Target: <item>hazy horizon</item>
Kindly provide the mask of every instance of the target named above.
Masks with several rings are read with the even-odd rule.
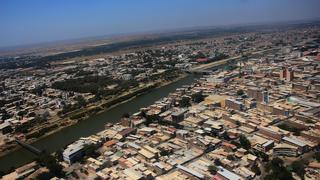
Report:
[[[259,24],[320,18],[320,13],[317,11],[320,6],[320,1],[316,0],[298,1],[300,0],[263,0],[259,1],[247,0],[227,0],[222,2],[215,0],[204,0],[198,1],[194,0],[156,1],[148,1],[144,0],[134,1],[130,0],[108,1],[59,1],[45,2],[36,0],[24,1],[9,0],[0,1],[0,22],[3,26],[0,30],[0,48],[32,45],[44,43],[73,40],[90,38],[102,36],[126,35],[150,32],[166,31],[187,28],[247,24]]]

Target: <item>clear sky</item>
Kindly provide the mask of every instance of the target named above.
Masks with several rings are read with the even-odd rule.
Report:
[[[95,36],[113,34],[143,32],[162,30],[168,30],[178,28],[200,26],[212,26],[247,23],[260,23],[293,20],[297,20],[320,17],[320,0],[0,0],[0,47],[30,44]]]

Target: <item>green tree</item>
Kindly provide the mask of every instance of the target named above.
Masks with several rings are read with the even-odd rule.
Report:
[[[35,94],[36,95],[41,96],[43,93],[46,87],[46,85],[40,85],[36,86],[33,90],[32,88],[31,93]]]
[[[241,146],[241,144],[239,142],[232,140],[230,143],[236,146],[238,147],[236,148],[240,148]]]
[[[218,159],[215,159],[214,162],[215,165],[218,166],[222,166],[222,162]]]
[[[63,161],[63,151],[60,149],[55,152],[55,156],[58,161]]]
[[[202,92],[198,92],[194,94],[192,94],[191,98],[193,102],[198,103],[202,102],[204,99],[204,94],[203,96]]]
[[[25,116],[27,113],[27,111],[23,110],[21,111],[20,111],[16,114],[19,116]]]
[[[237,90],[236,94],[238,95],[236,96],[240,96],[244,94],[244,91],[242,89],[238,89],[240,90]]]
[[[148,126],[150,124],[157,121],[158,120],[157,115],[153,115],[155,114],[151,115],[146,115],[146,120],[145,124]]]
[[[237,126],[240,126],[241,125],[240,121],[236,120],[238,121],[235,122]]]
[[[293,127],[287,124],[283,123],[281,124],[279,124],[278,127],[287,131],[293,132],[294,135],[299,136],[300,136],[301,129],[299,129],[295,127]]]
[[[171,150],[162,150],[160,153],[161,156],[167,156],[173,153]]]
[[[80,95],[76,97],[76,100],[79,107],[85,107],[87,103],[85,99],[84,100],[83,96],[80,96]]]
[[[242,147],[247,150],[251,148],[251,144],[249,140],[243,135],[240,135],[239,142],[240,140],[241,147]]]
[[[320,161],[320,152],[316,152],[315,154],[315,158],[319,163]]]
[[[227,155],[227,159],[233,161],[235,160],[235,157],[232,155]]]
[[[83,149],[84,149],[85,156],[89,157],[93,157],[95,158],[99,156],[100,156],[100,152],[99,154],[96,150],[100,147],[99,146],[92,144],[88,144],[90,145],[85,145]]]
[[[60,177],[60,178],[64,177],[65,173],[64,174],[63,169],[62,167],[52,155],[45,154],[37,158],[37,162],[41,165],[47,167],[49,170],[50,175],[53,177]]]
[[[190,99],[189,98],[184,96],[185,97],[181,97],[183,98],[179,101],[179,106],[182,107],[186,107],[190,106]]]
[[[284,164],[283,160],[277,157],[273,159],[267,164],[266,169],[268,173],[265,177],[266,180],[294,180],[291,173],[284,165]]]
[[[305,171],[305,167],[303,162],[301,161],[294,161],[291,165],[293,172],[294,172],[303,180],[304,180]]]
[[[260,153],[259,154],[260,159],[261,158],[263,162],[268,162],[269,160],[269,156],[266,154],[262,152]]]
[[[221,135],[221,136],[223,139],[228,141],[229,139],[230,141],[230,138],[227,132],[225,130]]]
[[[43,172],[39,174],[36,178],[38,180],[47,180],[52,178],[52,175],[48,172]]]
[[[213,175],[215,175],[219,169],[214,165],[209,165],[208,167],[208,171]]]
[[[255,174],[259,176],[260,174],[261,176],[261,171],[258,165],[256,164],[254,164],[251,168],[251,169]]]

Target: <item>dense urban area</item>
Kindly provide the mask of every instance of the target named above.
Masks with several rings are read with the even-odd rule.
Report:
[[[320,25],[307,25],[274,28],[262,30],[226,33],[215,36],[210,35],[196,39],[184,39],[143,46],[134,46],[112,52],[102,52],[79,56],[79,52],[56,60],[49,59],[42,64],[24,57],[28,63],[17,64],[14,57],[0,68],[0,153],[4,156],[22,146],[32,151],[38,155],[34,161],[1,173],[3,179],[128,179],[136,180],[145,179],[169,180],[170,179],[208,179],[221,180],[264,179],[268,180],[283,179],[320,179]],[[103,131],[81,138],[52,154],[40,151],[29,144],[69,126],[75,125],[81,121],[87,121],[90,116],[98,114],[119,104],[190,75],[198,73],[202,76],[191,85],[183,86],[149,106],[142,108],[137,112],[128,112],[124,108],[122,118],[116,123],[107,123]]]

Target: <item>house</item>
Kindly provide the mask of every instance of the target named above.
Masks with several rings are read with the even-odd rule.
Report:
[[[218,173],[217,171],[218,176],[222,178],[224,180],[240,180],[244,179],[240,176],[220,166],[218,167],[219,169]]]
[[[184,120],[184,116],[187,111],[186,109],[182,109],[177,111],[176,111],[171,114],[172,118],[172,121],[176,123],[178,123]]]
[[[0,125],[0,131],[2,134],[6,134],[11,132],[12,131],[12,127],[10,123],[9,122],[5,122],[1,124]]]
[[[296,157],[298,154],[298,148],[294,146],[288,144],[283,143],[276,145],[273,149],[273,155],[278,156],[291,156]]]
[[[68,146],[63,152],[63,157],[64,161],[69,162],[67,163],[71,164],[80,159],[84,156],[84,145],[85,145],[83,141],[76,141],[76,142]]]
[[[185,173],[189,174],[199,179],[204,179],[205,177],[205,176],[201,174],[196,171],[194,171],[194,170],[181,165],[177,165],[177,168],[181,170]]]
[[[301,154],[307,151],[308,149],[308,145],[302,141],[295,138],[287,137],[283,137],[282,139],[285,143],[298,147],[298,150],[300,154]]]
[[[123,137],[126,137],[130,134],[134,134],[136,131],[136,129],[132,128],[127,128],[123,130],[118,133]]]

